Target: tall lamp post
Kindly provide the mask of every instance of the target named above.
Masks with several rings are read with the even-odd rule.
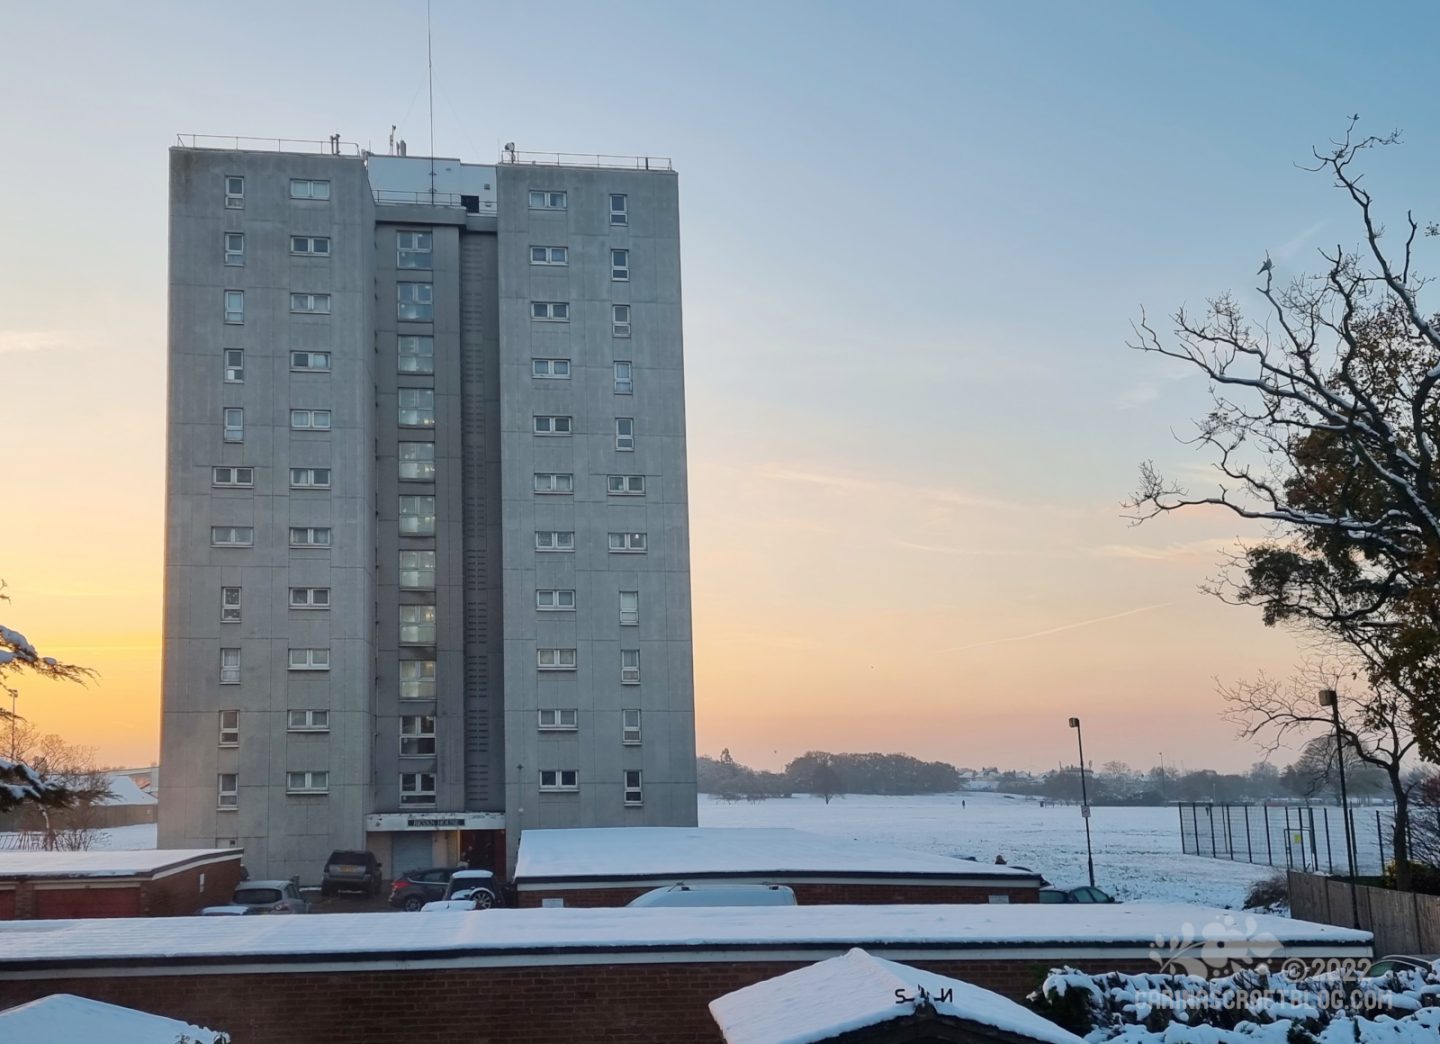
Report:
[[[1353,927],[1358,929],[1360,925],[1355,864],[1355,850],[1348,808],[1348,798],[1344,765],[1344,741],[1338,706],[1338,693],[1331,688],[1319,691],[1319,703],[1321,707],[1328,707],[1331,711],[1336,741],[1337,759],[1341,796],[1342,821],[1344,826],[1352,907]]]
[[[1080,779],[1082,791],[1082,816],[1085,827],[1087,854],[1088,884],[1093,888],[1095,884],[1095,880],[1090,823],[1090,809],[1086,784],[1085,769],[1085,763],[1080,719],[1072,716],[1069,720],[1069,727],[1076,729],[1080,763]]]

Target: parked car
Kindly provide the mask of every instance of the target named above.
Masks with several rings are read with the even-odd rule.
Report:
[[[1116,903],[1116,899],[1100,889],[1092,886],[1080,886],[1072,888],[1041,888],[1038,895],[1038,901],[1042,903]]]
[[[301,914],[310,912],[310,904],[302,896],[295,882],[288,880],[270,880],[266,881],[248,881],[237,887],[232,897],[232,905],[252,908],[255,913],[284,914]]]
[[[359,891],[371,896],[377,896],[381,889],[381,864],[372,853],[365,851],[338,850],[331,853],[326,862],[322,879],[321,894],[326,897],[332,896],[342,891]]]
[[[493,873],[487,870],[469,869],[457,869],[452,873],[443,900],[473,900],[476,909],[487,909],[500,904],[500,894]]]
[[[200,911],[200,916],[220,916],[253,915],[264,912],[261,908],[235,904],[228,904],[206,907]]]
[[[450,879],[458,868],[452,867],[435,867],[423,869],[408,870],[394,880],[388,902],[392,906],[411,912],[420,910],[427,902],[443,899],[447,892]]]
[[[723,907],[746,906],[794,906],[798,903],[791,887],[779,885],[689,885],[681,883],[651,890],[637,897],[626,905],[630,907]]]
[[[1364,973],[1364,977],[1377,978],[1395,971],[1428,972],[1433,969],[1433,961],[1424,957],[1401,955],[1386,955],[1372,963]]]
[[[420,912],[430,913],[456,911],[462,912],[473,911],[477,909],[474,899],[468,898],[461,900],[438,900],[427,902],[420,908]]]

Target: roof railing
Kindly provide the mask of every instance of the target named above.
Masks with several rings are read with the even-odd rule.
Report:
[[[177,134],[177,142],[181,148],[250,151],[283,152],[341,156],[361,156],[362,150],[358,143],[341,141],[338,135],[324,140],[291,139],[241,136],[188,134]]]
[[[630,156],[517,150],[508,146],[502,152],[500,162],[517,165],[551,165],[669,172],[673,171],[671,157],[641,156]]]

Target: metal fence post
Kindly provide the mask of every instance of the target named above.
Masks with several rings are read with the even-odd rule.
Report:
[[[1313,806],[1308,806],[1311,848],[1314,868],[1317,872],[1320,866],[1318,856],[1318,852],[1317,841],[1313,811]]]
[[[1254,862],[1254,858],[1252,837],[1249,813],[1249,804],[1244,807],[1244,813],[1245,831],[1247,850],[1247,859],[1252,865]]]
[[[1293,849],[1290,838],[1290,825],[1289,806],[1285,805],[1283,808],[1285,824],[1283,838],[1287,869],[1293,869]]]
[[[1322,816],[1325,826],[1325,831],[1327,851],[1327,865],[1329,873],[1333,876],[1334,872],[1333,854],[1331,843],[1330,827],[1328,817],[1328,806],[1322,809]]]
[[[1270,827],[1270,807],[1267,801],[1263,806],[1266,845],[1267,851],[1267,861],[1268,865],[1274,866],[1273,850]]]

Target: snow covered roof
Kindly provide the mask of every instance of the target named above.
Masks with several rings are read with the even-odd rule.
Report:
[[[176,1020],[68,994],[54,994],[0,1012],[0,1039],[26,1042],[30,1044],[73,1044],[84,1041],[102,1041],[106,1044],[173,1044],[182,1038],[202,1044],[214,1044],[219,1038],[217,1032]]]
[[[1031,959],[1062,961],[1089,957],[1148,958],[1158,939],[1193,940],[1230,952],[1243,940],[1259,940],[1270,946],[1271,956],[1370,956],[1371,933],[1266,915],[1248,916],[1212,908],[1163,904],[906,905],[676,908],[542,908],[439,912],[421,918],[369,913],[290,917],[124,918],[0,922],[0,976],[22,967],[62,967],[70,962],[125,961],[130,965],[255,965],[265,971],[289,961],[393,966],[396,961],[421,959],[489,963],[588,963],[644,962],[714,961],[718,952],[757,951],[759,959],[813,960],[838,955],[857,945],[896,959]]]
[[[67,852],[31,850],[0,851],[0,880],[23,878],[163,876],[194,865],[241,858],[244,850],[237,848],[220,849],[172,850],[158,849]]]
[[[129,775],[109,774],[107,780],[111,794],[99,803],[106,805],[155,805],[158,801],[153,795],[141,789]]]
[[[971,884],[988,881],[1014,886],[1038,885],[1039,875],[1019,868],[987,864],[855,840],[832,838],[789,828],[622,827],[618,828],[533,829],[522,832],[515,876],[517,888],[564,882],[608,882],[620,880],[668,882],[749,875],[821,876],[828,879],[907,878],[963,880]]]
[[[738,990],[712,1001],[708,1007],[728,1044],[810,1044],[914,1014],[918,1005],[899,1003],[899,998],[927,998],[937,1013],[1049,1044],[1082,1044],[1081,1038],[1001,995],[965,982],[875,957],[856,947],[845,954]]]

